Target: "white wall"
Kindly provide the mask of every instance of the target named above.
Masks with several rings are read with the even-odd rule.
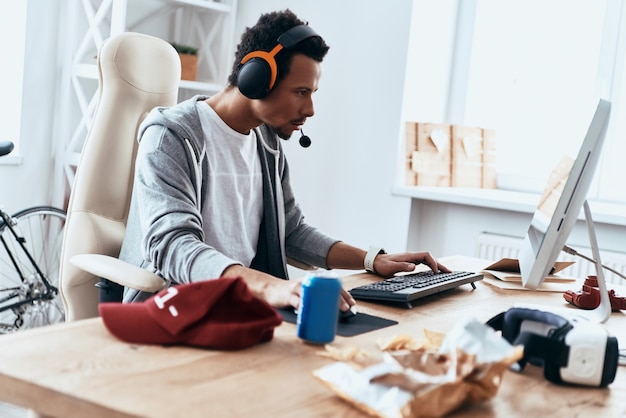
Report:
[[[412,4],[411,0],[396,0],[388,2],[356,0],[319,0],[314,2],[303,0],[269,0],[263,1],[240,0],[236,32],[241,33],[244,27],[253,25],[261,13],[289,8],[322,35],[330,46],[330,50],[323,64],[323,72],[319,90],[314,97],[316,115],[306,123],[304,130],[312,139],[312,146],[305,150],[298,145],[296,136],[285,146],[288,156],[296,195],[310,223],[330,234],[349,243],[364,247],[374,244],[383,246],[389,251],[403,251],[406,244],[406,230],[408,222],[409,199],[391,196],[391,189],[395,181],[396,151],[400,133],[403,90]]]
[[[10,2],[1,6],[2,10],[0,14],[0,55],[2,59],[2,77],[0,77],[0,115],[3,115],[3,131],[0,137],[0,141],[10,140],[14,142],[19,138],[20,132],[22,87],[23,83],[25,34],[27,4],[22,2]],[[8,157],[0,160],[5,163],[10,159]],[[17,148],[13,154],[17,154]]]

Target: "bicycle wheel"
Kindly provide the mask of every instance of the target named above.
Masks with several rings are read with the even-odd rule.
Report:
[[[64,308],[58,288],[61,251],[66,214],[63,210],[48,206],[37,206],[20,211],[12,216],[11,227],[18,237],[17,239],[6,223],[0,218],[0,233],[5,245],[0,245],[0,333],[4,333],[62,322],[64,318]],[[44,277],[51,286],[45,286]],[[22,242],[27,254],[18,241]]]

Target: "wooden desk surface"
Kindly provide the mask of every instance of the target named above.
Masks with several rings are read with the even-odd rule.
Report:
[[[109,334],[99,318],[92,319],[0,336],[0,400],[35,410],[50,416],[67,417],[233,417],[237,416],[360,417],[364,415],[334,395],[310,374],[313,370],[330,362],[317,354],[323,347],[305,344],[297,338],[295,326],[286,322],[278,327],[271,342],[242,351],[226,352],[190,348],[126,344]],[[507,371],[498,394],[490,401],[464,409],[452,415],[456,417],[626,416],[626,378],[620,366],[615,382],[605,389],[556,386],[544,379],[541,370],[530,366],[521,374]],[[521,301],[563,307],[561,294],[503,290],[478,282],[475,292],[468,286],[426,299],[418,306],[410,310],[364,303],[359,304],[360,311],[398,320],[398,325],[350,338],[338,337],[333,344],[338,346],[355,345],[374,351],[376,338],[406,333],[420,337],[423,328],[447,332],[461,317],[472,316],[483,321]],[[444,261],[450,268],[479,270],[487,266],[487,261],[450,256]],[[621,340],[626,337],[626,319],[622,313],[614,313],[606,326]],[[372,279],[365,274],[346,277],[343,284],[348,288]]]

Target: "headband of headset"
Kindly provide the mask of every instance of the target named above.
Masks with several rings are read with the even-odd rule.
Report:
[[[514,343],[520,332],[521,326],[523,321],[532,321],[550,325],[555,328],[554,334],[562,335],[571,329],[571,325],[569,321],[561,316],[550,312],[526,308],[512,308],[507,311],[500,313],[489,320],[486,324],[497,330],[502,331],[502,335],[509,343]]]
[[[246,97],[253,99],[257,99],[265,97],[275,85],[278,74],[278,69],[275,57],[281,50],[293,48],[297,44],[305,39],[318,35],[312,28],[307,25],[299,25],[290,29],[279,36],[277,40],[277,44],[270,52],[258,50],[253,51],[244,56],[240,63],[240,68],[238,72],[237,83],[240,90]]]
[[[502,331],[502,337],[513,345],[524,344],[524,358],[518,362],[521,368],[525,367],[526,362],[532,359],[541,359],[549,364],[561,367],[566,366],[569,350],[562,340],[565,334],[571,330],[572,326],[568,320],[556,314],[538,310],[523,308],[513,308],[490,319],[486,324],[497,330]],[[521,331],[523,321],[531,321],[549,325],[554,328],[547,337]]]

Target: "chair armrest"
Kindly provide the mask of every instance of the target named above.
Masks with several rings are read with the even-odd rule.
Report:
[[[165,280],[159,276],[153,273],[113,257],[99,254],[82,254],[71,257],[70,262],[77,267],[96,276],[101,277],[119,284],[126,287],[148,292],[156,292],[164,288],[167,284]]]

